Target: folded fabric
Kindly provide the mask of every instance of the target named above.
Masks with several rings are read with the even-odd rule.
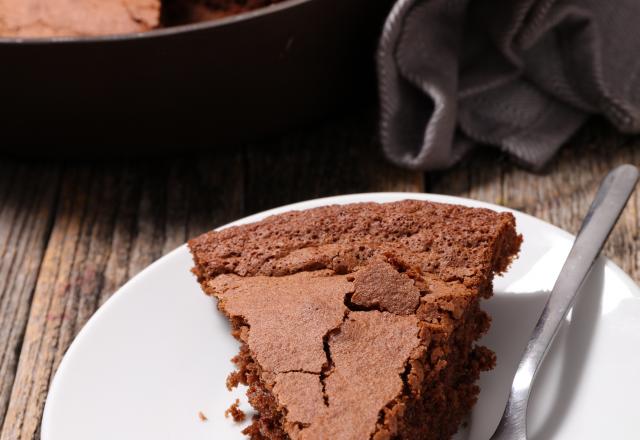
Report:
[[[497,0],[486,2],[467,0],[398,0],[386,21],[378,52],[379,91],[381,104],[381,139],[386,156],[397,164],[413,169],[430,170],[450,167],[476,144],[487,144],[499,147],[520,162],[535,169],[544,166],[568,138],[593,114],[602,114],[622,132],[640,132],[640,0],[603,1],[599,0]]]

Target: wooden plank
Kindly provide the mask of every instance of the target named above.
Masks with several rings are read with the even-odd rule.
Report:
[[[492,150],[480,149],[461,164],[448,172],[432,173],[429,177],[429,191],[462,196],[504,205],[538,217],[572,233],[576,233],[601,181],[609,170],[622,163],[640,164],[640,156],[636,151],[640,143],[640,138],[618,134],[603,121],[594,120],[578,133],[561,151],[547,170],[541,173],[532,173],[508,162],[504,156]],[[636,280],[640,281],[638,249],[638,208],[640,195],[636,191],[605,247],[605,254],[611,258]]]
[[[502,182],[506,158],[493,149],[478,149],[458,165],[448,170],[429,173],[427,177],[427,192],[465,197],[492,203],[502,204]]]
[[[190,237],[242,215],[242,183],[241,154],[232,154],[150,163],[71,166],[64,171],[59,202],[49,242],[37,282],[10,402],[0,439],[6,440],[39,438],[39,429],[45,396],[54,373],[69,344],[98,306],[128,279],[151,262]]]
[[[59,177],[59,167],[54,164],[27,164],[17,161],[3,160],[0,164],[0,427],[2,426],[8,404],[18,362],[18,355],[27,323],[30,303],[50,229]]]
[[[539,176],[529,174],[513,168],[505,176],[505,191],[508,205],[517,206],[525,211],[550,222],[572,233],[577,232],[584,217],[602,180],[611,169],[623,163],[640,164],[639,159],[633,155],[638,143],[638,138],[622,136],[600,121],[593,121],[572,139],[562,151],[547,174]],[[611,258],[638,282],[640,278],[636,259],[638,242],[637,237],[637,195],[630,200],[605,247],[605,254]]]
[[[246,146],[247,171],[245,206],[246,215],[282,205],[314,198],[351,193],[385,191],[413,191],[422,192],[424,188],[422,173],[404,170],[388,163],[383,157],[375,134],[375,114],[347,116],[314,129],[297,132],[277,141]]]

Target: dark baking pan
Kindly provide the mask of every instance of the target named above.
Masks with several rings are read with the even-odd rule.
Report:
[[[0,147],[12,152],[58,154],[63,152],[112,153],[179,147],[191,144],[221,145],[280,133],[293,126],[311,121],[373,94],[373,56],[377,38],[390,5],[390,0],[289,0],[270,7],[216,21],[161,29],[139,34],[86,38],[27,39],[0,39],[0,126],[2,137]],[[30,148],[15,149],[17,144],[29,144]]]

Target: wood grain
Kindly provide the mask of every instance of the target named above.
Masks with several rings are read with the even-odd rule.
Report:
[[[52,218],[59,177],[58,166],[49,167],[38,164],[28,166],[10,161],[2,161],[0,165],[0,428],[3,423],[18,362],[18,356],[27,323],[30,303],[39,269],[44,253]]]
[[[423,174],[400,169],[384,160],[375,134],[375,115],[367,114],[330,123],[313,130],[294,133],[272,143],[247,145],[246,165],[245,212],[249,214],[290,203],[320,197],[352,193],[384,191],[424,191]]]
[[[44,401],[53,374],[71,341],[100,304],[128,279],[151,262],[192,236],[241,215],[242,193],[237,183],[242,181],[241,159],[223,156],[216,159],[208,158],[147,164],[81,165],[67,167],[63,173],[60,197],[48,245],[38,278],[10,401],[0,439],[9,440],[38,438]]]

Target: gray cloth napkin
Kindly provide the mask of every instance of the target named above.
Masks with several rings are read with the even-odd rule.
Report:
[[[602,114],[622,132],[640,132],[640,0],[492,0],[398,0],[386,21],[378,52],[379,91],[381,100],[381,138],[385,154],[397,164],[415,169],[428,170],[450,167],[476,144],[489,144],[499,147],[520,162],[535,169],[545,165],[564,142],[593,114]]]

